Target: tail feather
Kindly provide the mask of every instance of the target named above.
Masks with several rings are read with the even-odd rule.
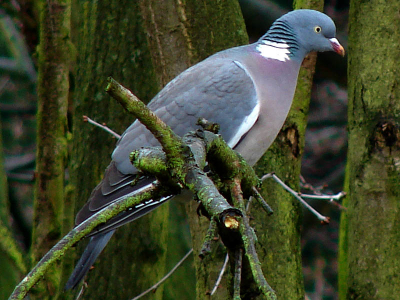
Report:
[[[152,199],[140,204],[121,213],[107,222],[100,225],[87,236],[91,237],[90,241],[67,282],[65,288],[66,290],[75,288],[85,276],[114,233],[115,229],[144,215],[157,208],[171,198],[170,196],[154,200]],[[76,226],[96,213],[104,207],[126,196],[132,196],[144,189],[156,183],[156,178],[141,176],[133,186],[130,182],[137,176],[134,174],[122,174],[116,167],[113,161],[107,169],[103,179],[93,191],[89,199],[82,209],[78,213],[76,219]]]
[[[163,204],[168,200],[172,198],[172,196],[168,196],[157,200],[151,200],[147,202],[149,203],[144,204],[140,204],[133,208],[125,211],[119,214],[107,222],[96,227],[92,232],[87,235],[92,236],[102,233],[108,232],[128,223],[140,218],[145,215],[154,210]]]
[[[66,283],[65,290],[73,289],[77,286],[87,273],[112,236],[115,230],[104,233],[101,233],[92,237],[91,238],[84,252],[78,262],[73,272]]]
[[[97,227],[94,231],[89,234],[91,237],[89,242],[70,277],[66,283],[65,290],[73,289],[77,286],[87,273],[99,255],[105,247],[113,234],[116,228],[139,218],[160,206],[172,197],[165,197],[157,201],[151,200],[147,203],[121,213],[108,222]]]

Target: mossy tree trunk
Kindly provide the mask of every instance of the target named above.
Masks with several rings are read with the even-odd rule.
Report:
[[[73,39],[77,49],[77,56],[74,93],[73,148],[70,167],[71,187],[76,197],[76,210],[82,206],[101,177],[109,161],[115,142],[110,135],[82,122],[82,115],[87,115],[121,133],[133,120],[118,104],[103,92],[106,78],[111,75],[133,91],[141,99],[148,102],[159,89],[175,76],[191,65],[217,51],[234,45],[246,43],[247,39],[239,7],[236,1],[229,1],[221,3],[214,1],[152,1],[148,0],[136,1],[73,1]],[[167,246],[183,238],[168,232],[168,218],[169,208],[167,203],[154,212],[117,231],[88,277],[88,288],[85,292],[85,299],[127,299],[143,291],[156,282],[164,275]],[[163,287],[161,287],[147,299],[163,299]],[[66,267],[64,281],[71,268]],[[174,285],[168,289],[179,289],[180,285]],[[191,290],[190,298],[194,298],[194,291]]]
[[[36,173],[32,243],[32,263],[36,264],[43,256],[62,236],[64,197],[65,164],[67,155],[67,140],[66,136],[67,120],[67,112],[69,89],[69,82],[68,78],[70,63],[70,1],[66,0],[52,1],[40,1],[40,41],[38,50],[39,58],[38,102],[37,123],[37,138]],[[37,285],[31,296],[41,299],[48,299],[57,295],[61,273],[59,265],[51,267],[45,278],[46,283]]]
[[[400,233],[399,227],[400,215],[400,86],[400,60],[400,20],[399,16],[400,1],[391,1],[351,1],[349,27],[349,105],[348,114],[349,144],[346,179],[345,185],[348,195],[344,203],[348,209],[342,213],[340,233],[339,287],[341,299],[398,299],[400,292]]]
[[[150,0],[144,0],[141,5],[145,29],[149,37],[149,43],[154,66],[158,80],[164,85],[181,72],[196,63],[216,52],[234,46],[249,43],[240,9],[237,1],[216,1],[210,0],[178,2],[170,0],[166,1]],[[197,203],[192,201],[187,204],[188,217],[194,251],[194,257],[196,269],[196,291],[198,299],[204,299],[204,295],[212,288],[223,261],[223,253],[219,252],[217,256],[211,256],[205,260],[200,260],[198,255],[208,224],[206,218],[199,218],[196,211]],[[168,246],[175,247],[168,250],[168,257],[175,262],[184,255],[182,250],[184,246],[182,242],[187,231],[181,224],[170,224],[171,231]],[[194,290],[186,288],[191,284],[181,285],[182,280],[187,280],[189,271],[182,268],[170,280],[170,288],[166,288],[164,296],[173,299],[178,299],[176,290],[182,290],[183,298],[194,299]],[[176,216],[182,212],[180,203],[170,203],[171,220],[176,223]],[[225,294],[226,290],[221,289],[217,297]]]
[[[254,204],[251,214],[254,218],[252,224],[255,228],[259,243],[258,251],[266,279],[276,292],[278,299],[304,299],[304,288],[302,270],[300,237],[301,217],[301,207],[298,201],[274,181],[269,179],[263,183],[263,196],[275,212],[270,218]],[[255,167],[259,176],[273,171],[287,184],[295,190],[299,190],[299,181],[302,153],[303,155],[305,129],[306,129],[313,74],[315,69],[316,53],[312,53],[306,57],[301,68],[293,104],[288,117],[277,138],[265,155],[260,160]],[[307,8],[322,11],[324,1],[295,1],[294,9]],[[315,218],[316,223],[320,222]]]
[[[128,87],[142,100],[147,101],[160,89],[150,55],[151,51],[148,44],[138,1],[78,1],[73,1],[72,30],[77,56],[74,78],[75,85],[73,93],[73,136],[71,162],[70,161],[71,188],[76,201],[76,211],[82,207],[89,197],[92,190],[102,178],[105,169],[110,161],[110,157],[116,141],[110,134],[84,122],[82,116],[86,115],[99,122],[104,122],[112,129],[120,134],[133,120],[132,116],[125,112],[121,106],[104,92],[107,77],[111,76]],[[160,279],[164,271],[166,253],[165,249],[168,213],[168,206],[163,206],[150,215],[145,216],[133,224],[128,225],[116,232],[87,277],[88,287],[84,294],[84,299],[129,299],[144,290]],[[153,295],[153,299],[162,299],[162,287]],[[71,266],[65,269],[64,284],[71,271]],[[81,244],[76,253],[78,257],[82,252],[83,248]]]

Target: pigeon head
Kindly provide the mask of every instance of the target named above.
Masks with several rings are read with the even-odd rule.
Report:
[[[345,51],[336,38],[336,26],[330,17],[320,12],[312,10],[301,9],[290,12],[275,21],[267,33],[260,39],[258,48],[263,56],[269,58],[273,58],[284,61],[292,59],[302,61],[305,56],[310,52],[315,51],[321,52],[328,51],[333,51],[343,56]]]

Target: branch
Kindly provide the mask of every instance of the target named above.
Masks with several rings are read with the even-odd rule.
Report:
[[[268,215],[272,215],[273,214],[273,210],[272,209],[265,201],[259,192],[256,187],[252,187],[253,192],[253,196],[261,206],[267,213]],[[246,208],[246,212],[248,209],[249,208]]]
[[[118,139],[120,139],[121,135],[118,134],[112,130],[103,123],[104,124],[101,124],[93,120],[87,116],[84,115],[83,117],[83,121],[98,127],[104,130],[109,133],[113,136]]]
[[[215,237],[217,233],[218,230],[217,223],[215,220],[216,219],[211,219],[210,222],[209,227],[207,231],[206,235],[204,239],[203,245],[200,251],[199,256],[200,258],[204,258],[211,253],[211,244],[214,240],[215,242]]]
[[[268,178],[272,178],[288,192],[291,194],[304,206],[312,213],[324,224],[328,224],[330,220],[330,218],[322,215],[317,211],[303,199],[300,196],[298,192],[296,192],[287,185],[277,176],[273,173],[271,173],[264,175],[260,180],[264,180]]]
[[[217,229],[224,243],[230,251],[238,251],[236,255],[232,255],[238,262],[235,282],[236,298],[240,297],[240,276],[241,260],[237,256],[243,252],[249,262],[253,277],[261,292],[270,300],[276,299],[276,295],[265,279],[260,264],[254,245],[256,238],[254,231],[250,226],[245,211],[244,197],[254,196],[263,206],[267,212],[271,213],[270,208],[255,188],[260,185],[261,181],[256,175],[254,171],[239,154],[234,151],[218,136],[211,132],[198,130],[187,134],[182,138],[175,135],[168,126],[153,113],[136,97],[129,91],[110,78],[107,88],[107,92],[119,101],[131,112],[156,136],[162,147],[144,148],[134,151],[131,155],[131,162],[140,170],[156,177],[161,184],[157,188],[154,184],[135,196],[119,200],[106,207],[76,227],[47,253],[37,265],[16,288],[10,299],[22,299],[30,289],[39,279],[50,265],[64,254],[66,250],[93,230],[96,226],[107,221],[119,213],[144,201],[162,196],[171,195],[176,188],[184,188],[190,190],[201,203],[204,211],[211,221],[209,233],[210,239]],[[203,170],[206,165],[206,157],[220,190]],[[220,191],[231,196],[234,207],[223,197]],[[212,128],[216,128],[203,120],[202,125]]]
[[[139,158],[146,160],[144,156],[156,157],[155,168],[151,163],[146,171],[157,178],[164,177],[166,169],[173,174],[177,184],[181,184],[183,188],[189,189],[201,202],[210,219],[219,225],[219,232],[225,242],[235,247],[243,243],[246,255],[250,263],[253,276],[263,294],[269,299],[276,299],[276,295],[265,279],[260,266],[254,243],[254,232],[250,226],[247,218],[244,214],[244,203],[240,187],[241,184],[247,195],[255,195],[253,187],[261,184],[259,179],[252,168],[245,162],[243,158],[229,147],[222,138],[208,131],[199,131],[187,134],[180,140],[172,131],[129,91],[110,78],[107,91],[140,120],[157,138],[166,154],[165,158],[156,150],[147,148],[135,151],[131,158],[136,167],[140,165]],[[204,171],[206,153],[211,169],[217,169],[222,182],[224,177],[237,178],[236,185],[239,189],[240,201],[234,201],[235,207],[232,207],[220,193],[213,182]],[[204,125],[209,126],[207,122],[202,121]],[[256,197],[260,200],[261,195],[257,194]],[[174,161],[173,167],[170,160]],[[168,146],[173,150],[167,150]],[[185,153],[180,149],[185,149]]]
[[[31,288],[36,284],[50,266],[64,255],[67,250],[92,231],[97,226],[108,221],[113,217],[131,207],[133,207],[156,196],[158,190],[155,185],[151,185],[135,196],[131,197],[123,198],[107,206],[74,228],[50,250],[17,286],[8,300],[23,299]]]
[[[244,249],[247,258],[249,262],[253,277],[257,285],[261,291],[267,298],[269,300],[276,300],[277,298],[275,293],[264,277],[261,267],[261,263],[259,260],[255,247],[255,235],[253,230],[249,223],[248,217],[244,214],[243,221],[240,227],[240,231]],[[233,196],[234,204],[244,212],[245,211],[245,207],[240,186],[240,179],[236,178],[232,183],[231,189]]]
[[[180,157],[180,153],[182,152],[181,145],[181,139],[159,118],[151,111],[147,108],[148,107],[130,91],[118,83],[113,78],[109,77],[106,91],[109,94],[123,106],[127,111],[135,116],[154,136],[158,140],[166,154],[169,161],[169,163],[175,161],[174,157]]]
[[[175,183],[193,192],[202,204],[208,213],[210,218],[215,218],[220,222],[228,229],[237,229],[241,215],[239,210],[231,206],[219,192],[212,181],[203,170],[205,165],[206,151],[200,132],[186,134],[183,139],[179,137],[141,101],[127,89],[110,77],[108,83],[106,90],[111,96],[121,103],[124,108],[137,117],[140,122],[156,137],[166,155],[166,163],[169,172]],[[158,172],[163,168],[154,168],[146,171],[157,178],[166,176]],[[135,160],[139,157],[143,157],[140,153],[148,150],[138,150],[131,158],[136,167],[140,162]],[[217,135],[209,133],[210,140],[214,140]]]
[[[239,300],[241,299],[240,294],[241,278],[242,274],[242,263],[243,253],[243,249],[240,248],[235,251],[235,262],[234,279],[233,300]]]

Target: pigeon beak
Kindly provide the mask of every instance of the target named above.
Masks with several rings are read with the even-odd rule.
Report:
[[[342,56],[346,55],[345,54],[345,51],[343,47],[336,38],[333,38],[329,39],[329,40],[332,46],[334,51]]]

